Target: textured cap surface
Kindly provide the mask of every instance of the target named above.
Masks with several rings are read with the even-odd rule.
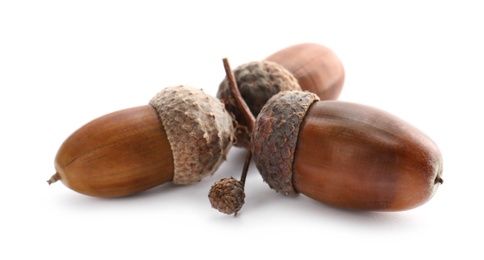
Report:
[[[293,162],[300,126],[310,105],[320,99],[314,94],[309,92],[295,91],[286,91],[278,94],[272,97],[263,108],[258,116],[252,135],[252,146],[253,158],[256,165],[265,182],[267,182],[271,188],[286,195],[295,195],[296,193],[292,182]]]
[[[244,189],[242,182],[232,177],[228,178],[224,178],[214,184],[211,188],[209,194],[209,199],[212,206],[214,208],[225,214],[232,214],[238,212],[242,207],[244,203],[245,197]]]
[[[186,86],[179,86],[166,88],[153,97],[149,103],[157,110],[166,131],[173,155],[174,163],[174,176],[173,183],[178,184],[191,184],[199,181],[204,177],[213,174],[218,168],[225,158],[227,153],[233,142],[233,124],[232,119],[225,109],[223,104],[217,99],[206,94],[201,90]]]
[[[282,66],[274,62],[268,61],[254,61],[238,66],[233,72],[241,94],[255,118],[267,101],[274,95],[282,91],[293,90],[301,90],[297,80],[289,71]],[[220,84],[217,96],[225,105],[228,111],[234,115],[239,125],[244,126],[248,125],[244,118],[239,111],[229,86],[227,78],[225,78]],[[238,132],[236,137],[238,142],[237,145],[242,146],[248,146],[249,136],[247,132]]]

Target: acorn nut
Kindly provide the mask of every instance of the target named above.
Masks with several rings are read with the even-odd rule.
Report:
[[[306,90],[316,94],[322,100],[334,100],[338,98],[343,88],[345,77],[345,71],[341,61],[334,51],[327,47],[316,43],[300,43],[288,47],[274,53],[264,60],[276,62],[281,65],[294,75],[300,85],[302,90]]]
[[[83,126],[66,139],[59,149],[55,159],[56,172],[48,182],[50,184],[60,179],[70,189],[86,195],[101,197],[120,197],[140,192],[170,181],[176,184],[190,184],[198,182],[203,178],[214,173],[225,158],[233,142],[233,120],[219,100],[206,94],[201,90],[186,86],[166,87],[151,99],[148,105],[125,109],[105,115],[90,122]]]
[[[245,101],[255,118],[267,100],[277,93],[289,90],[307,90],[317,94],[322,100],[337,99],[343,87],[345,74],[342,63],[333,51],[322,45],[314,43],[301,43],[283,49],[271,55],[264,60],[251,62],[238,66],[233,72],[242,97]],[[228,78],[226,76],[219,86],[217,97],[225,104],[228,111],[233,114],[238,125],[236,129],[236,146],[247,147],[249,143],[249,135],[247,119],[241,114],[240,107],[238,107],[230,90]]]
[[[233,72],[238,87],[241,95],[254,117],[258,115],[259,112],[268,100],[275,94],[281,91],[292,90],[301,90],[296,78],[282,66],[276,63],[268,61],[254,61],[238,66]],[[229,86],[229,81],[227,76],[220,84],[217,96],[224,104],[227,110],[232,113],[238,125],[236,129],[236,146],[248,147],[249,139],[249,132],[246,127],[248,123],[246,119],[242,114],[233,96]]]
[[[280,92],[271,98],[258,115],[253,131],[251,142],[254,161],[264,180],[273,189],[287,195],[303,194],[318,201],[338,207],[357,210],[396,211],[411,209],[427,202],[435,193],[439,185],[443,183],[442,176],[443,165],[442,156],[436,144],[426,135],[408,123],[384,111],[363,105],[338,101],[320,101],[314,93],[297,91]]]
[[[225,214],[235,214],[243,207],[245,196],[244,187],[244,183],[232,177],[224,178],[214,183],[211,188],[209,192],[209,199],[212,206],[214,208]]]

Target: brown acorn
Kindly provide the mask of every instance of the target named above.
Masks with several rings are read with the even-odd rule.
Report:
[[[201,90],[185,86],[167,87],[153,97],[148,104],[111,113],[94,120],[80,128],[64,141],[55,158],[56,172],[48,182],[50,184],[60,179],[70,189],[86,195],[101,197],[120,197],[143,191],[170,181],[176,184],[192,184],[215,172],[224,159],[233,142],[233,120],[219,100],[206,94]]]
[[[294,90],[301,90],[296,78],[282,66],[276,63],[268,61],[256,61],[243,64],[234,69],[233,73],[241,95],[253,115],[257,116],[259,112],[268,100],[275,94],[281,91]],[[224,104],[227,110],[232,113],[237,123],[236,134],[236,146],[247,147],[249,140],[249,132],[247,128],[248,123],[239,108],[233,96],[229,86],[229,81],[227,76],[220,84],[217,96]]]
[[[313,43],[302,43],[285,48],[271,55],[264,60],[260,61],[255,61],[240,65],[233,72],[237,85],[242,96],[255,118],[263,106],[272,96],[281,91],[294,90],[308,90],[317,94],[322,100],[331,99],[336,99],[339,95],[343,86],[344,80],[344,70],[341,62],[334,52],[322,45]],[[233,114],[237,123],[236,134],[236,146],[247,147],[249,143],[249,138],[248,123],[237,105],[235,100],[230,90],[227,76],[220,84],[217,96],[225,105],[228,111]]]
[[[434,195],[442,180],[443,163],[441,154],[436,144],[426,135],[408,123],[382,110],[358,104],[338,101],[320,101],[314,93],[295,91],[280,92],[271,98],[260,112],[253,130],[251,142],[254,161],[264,180],[273,189],[287,195],[303,194],[316,200],[338,207],[358,210],[391,211],[407,210],[418,206],[428,201]]]
[[[244,190],[244,186],[243,182],[236,179],[232,177],[228,178],[224,178],[214,183],[209,192],[209,199],[212,207],[223,213],[228,214],[236,214],[242,207],[244,203],[245,195]]]
[[[265,60],[276,62],[284,67],[295,76],[302,90],[306,90],[316,94],[322,100],[333,100],[338,98],[342,90],[345,78],[345,73],[343,65],[338,56],[329,48],[320,44],[314,43],[300,43],[285,48],[267,57]]]

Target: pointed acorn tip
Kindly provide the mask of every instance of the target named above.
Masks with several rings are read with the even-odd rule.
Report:
[[[434,183],[437,184],[437,183],[442,184],[443,184],[444,180],[439,176],[437,176]]]
[[[57,172],[48,180],[47,181],[47,182],[50,186],[53,183],[58,182],[56,181],[60,180],[60,176]]]

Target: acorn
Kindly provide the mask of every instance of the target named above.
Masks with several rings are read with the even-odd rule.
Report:
[[[211,188],[209,192],[209,199],[212,206],[214,208],[225,214],[236,214],[242,207],[244,203],[245,195],[244,191],[243,182],[231,177],[228,178],[224,178],[216,182]]]
[[[233,72],[238,87],[241,95],[254,117],[258,115],[259,112],[268,100],[275,94],[281,91],[294,90],[301,90],[297,80],[289,71],[282,66],[276,63],[268,61],[254,61],[238,66]],[[236,146],[247,147],[249,142],[249,132],[247,129],[247,121],[238,107],[238,105],[233,96],[229,86],[229,81],[227,77],[220,83],[217,96],[224,104],[227,110],[232,113],[237,123],[236,134]]]
[[[339,101],[319,101],[318,95],[308,92],[288,91],[277,94],[270,99],[260,112],[256,120],[251,141],[252,154],[255,164],[264,180],[273,189],[285,195],[295,195],[301,193],[318,201],[337,207],[358,210],[385,211],[399,211],[414,208],[430,200],[442,183],[443,159],[438,147],[429,137],[413,126],[399,118],[384,111],[364,105]]]
[[[308,90],[317,94],[322,100],[338,98],[344,83],[344,69],[342,63],[333,51],[323,45],[312,43],[302,43],[285,48],[271,55],[264,60],[260,61],[254,61],[238,66],[233,72],[237,85],[242,96],[255,118],[263,106],[272,96],[281,91],[294,90]],[[232,113],[237,123],[236,132],[236,146],[247,147],[249,143],[249,138],[248,123],[237,105],[235,100],[229,87],[229,81],[226,76],[219,86],[217,96],[225,105],[228,111]]]
[[[288,47],[274,53],[264,60],[276,62],[281,65],[291,72],[298,81],[302,90],[306,90],[316,94],[322,100],[334,100],[338,98],[343,88],[345,77],[345,71],[341,61],[334,51],[327,47],[316,43],[300,43]]]
[[[186,86],[166,87],[154,96],[147,105],[125,109],[108,114],[89,122],[76,131],[63,142],[55,158],[55,168],[57,172],[48,180],[49,185],[61,179],[63,184],[75,191],[86,195],[100,197],[120,197],[137,193],[171,181],[175,184],[186,185],[199,182],[203,178],[213,174],[225,159],[233,141],[234,128],[232,119],[219,100],[206,94],[201,90]]]

